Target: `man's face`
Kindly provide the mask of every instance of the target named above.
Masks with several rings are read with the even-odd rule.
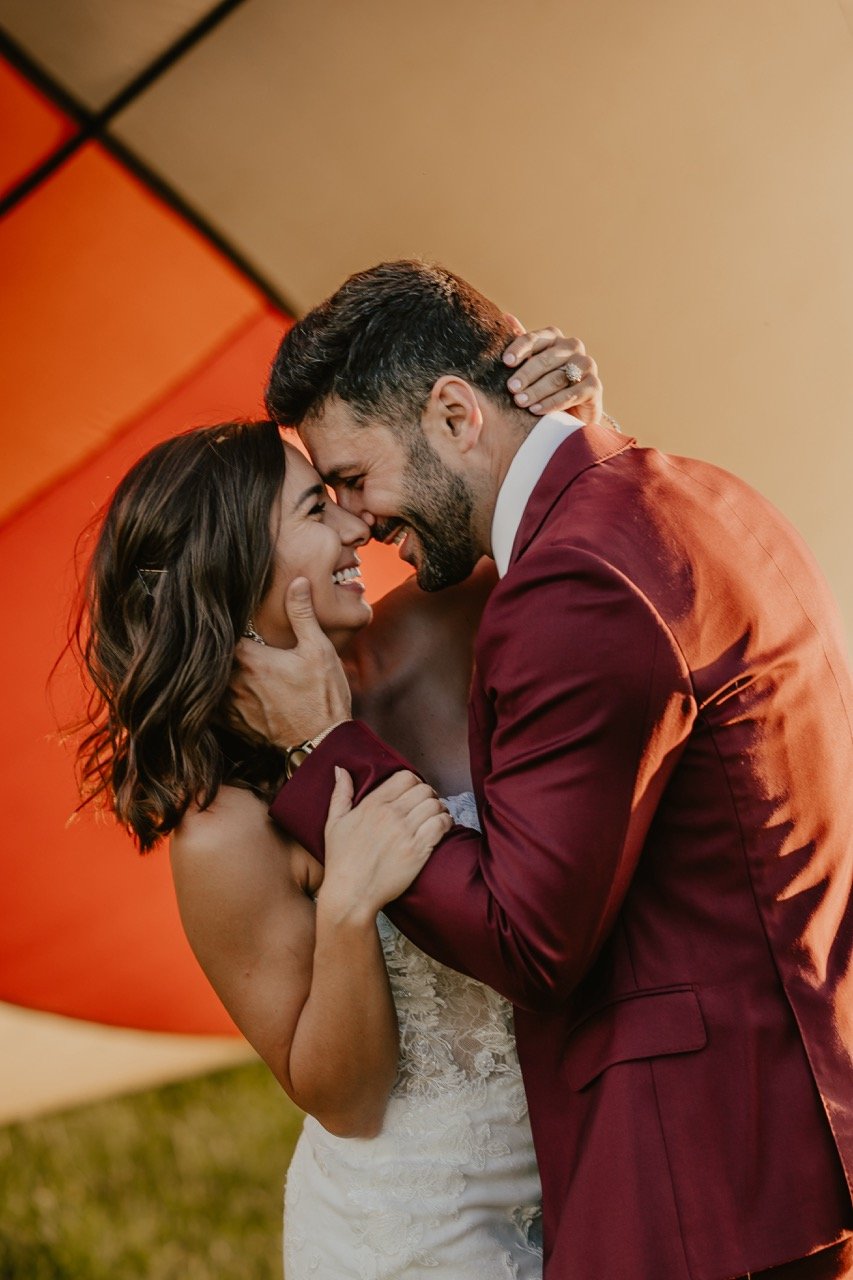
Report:
[[[419,587],[432,592],[466,579],[474,569],[480,554],[472,532],[473,495],[465,477],[447,467],[417,426],[410,435],[380,423],[361,426],[342,401],[330,398],[320,416],[300,428],[300,435],[325,482],[334,490],[338,503],[370,525],[373,540],[398,544],[400,558],[415,567]]]

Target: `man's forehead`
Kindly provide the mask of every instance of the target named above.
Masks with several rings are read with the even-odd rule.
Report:
[[[360,438],[357,428],[344,428],[313,419],[299,427],[299,434],[309,453],[316,468],[325,479],[330,479],[359,465],[367,441]]]
[[[393,432],[381,423],[361,423],[341,401],[334,400],[327,403],[321,412],[298,427],[299,435],[309,452],[318,471],[327,479],[360,469],[379,453],[385,453],[397,443]]]

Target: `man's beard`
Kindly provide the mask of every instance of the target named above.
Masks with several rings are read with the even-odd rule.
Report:
[[[404,494],[399,516],[416,534],[421,550],[416,572],[419,588],[429,592],[437,591],[465,580],[475,568],[480,555],[472,533],[473,496],[465,479],[445,466],[420,431],[416,431],[407,443],[407,461],[404,476]],[[385,540],[396,522],[387,522],[373,529],[373,536]]]

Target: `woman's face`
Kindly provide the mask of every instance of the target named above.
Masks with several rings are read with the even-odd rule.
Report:
[[[280,499],[273,513],[272,533],[274,545],[272,584],[252,620],[256,630],[268,644],[284,648],[294,646],[295,640],[285,609],[286,590],[294,577],[306,577],[310,583],[313,606],[320,626],[339,650],[372,617],[372,609],[365,599],[357,549],[369,539],[369,528],[363,521],[333,503],[317,473],[299,450],[285,443],[285,476]]]

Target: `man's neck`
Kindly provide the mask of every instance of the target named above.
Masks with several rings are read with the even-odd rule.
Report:
[[[584,423],[573,415],[562,413],[550,413],[534,420],[534,425],[514,453],[506,470],[492,508],[493,514],[490,532],[491,552],[501,577],[508,571],[512,548],[530,498],[542,474],[563,442]]]
[[[504,410],[496,407],[489,416],[489,436],[491,448],[487,477],[478,496],[475,518],[475,532],[482,555],[492,557],[491,532],[497,498],[513,460],[521,446],[540,420],[526,411],[514,409]]]

